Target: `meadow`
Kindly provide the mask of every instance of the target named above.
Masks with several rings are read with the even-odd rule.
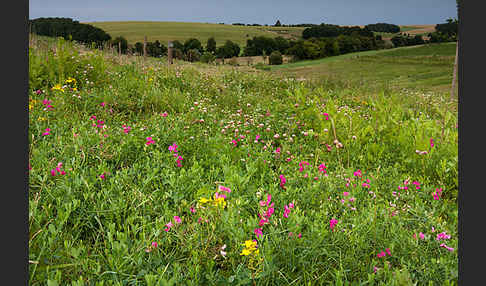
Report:
[[[347,54],[315,60],[302,61],[269,67],[271,71],[284,77],[303,78],[316,81],[336,81],[353,86],[360,85],[362,89],[371,88],[375,91],[387,88],[398,89],[419,90],[425,92],[450,92],[456,49],[456,43],[439,43],[397,48],[386,50],[374,50]]]
[[[300,38],[304,27],[283,27],[261,26],[244,26],[225,24],[204,23],[182,22],[143,22],[127,21],[123,22],[94,22],[86,23],[102,29],[108,33],[114,38],[118,36],[122,36],[127,39],[129,44],[135,44],[137,41],[143,43],[145,35],[147,40],[152,42],[156,40],[167,46],[168,40],[178,40],[182,43],[191,38],[196,38],[205,46],[207,41],[210,37],[214,37],[217,45],[220,46],[224,44],[226,40],[230,40],[236,43],[241,47],[246,46],[246,40],[258,36],[276,37],[281,36],[290,39],[295,39]]]
[[[249,68],[180,63],[168,66],[165,59],[134,60],[121,63],[117,58],[98,50],[80,53],[76,44],[59,39],[45,44],[33,42],[29,50],[29,285],[417,285],[457,285],[458,273],[457,193],[458,127],[456,100],[451,101],[446,92],[425,93],[420,88],[430,82],[417,81],[415,88],[382,88],[371,92],[358,82],[342,85],[340,80],[321,82],[303,81]],[[415,65],[419,73],[425,66],[417,58],[424,50],[409,48],[380,54],[399,66]],[[408,57],[411,63],[403,64],[401,57]],[[452,72],[444,63],[443,71]]]

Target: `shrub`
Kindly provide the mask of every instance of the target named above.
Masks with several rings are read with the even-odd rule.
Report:
[[[207,51],[200,57],[200,61],[204,63],[213,63],[216,57],[211,53]]]
[[[279,65],[283,63],[283,59],[282,54],[278,51],[274,51],[270,54],[269,59],[269,64],[272,65]]]

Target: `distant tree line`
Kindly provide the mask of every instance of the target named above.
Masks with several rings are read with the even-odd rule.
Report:
[[[350,36],[352,35],[368,37],[374,37],[373,32],[369,30],[365,27],[366,28],[361,28],[358,26],[352,26],[352,27],[329,24],[322,23],[322,24],[304,29],[301,36],[305,39],[315,38],[332,37],[336,37],[341,35]]]
[[[107,41],[111,40],[111,36],[103,30],[88,24],[83,24],[68,18],[54,18],[39,18],[27,21],[31,32],[39,35],[53,37],[62,37],[67,40],[71,39],[81,43],[90,45],[94,42],[97,47],[101,47]]]
[[[447,23],[437,24],[435,27],[435,32],[427,34],[430,38],[430,42],[448,42],[457,41],[458,29],[458,20],[456,19],[447,19]]]
[[[374,24],[369,24],[364,27],[368,29],[369,30],[375,32],[397,33],[400,32],[400,28],[398,25],[385,23],[378,23]]]
[[[425,44],[425,42],[421,35],[417,35],[413,36],[413,37],[407,34],[400,34],[402,35],[397,35],[391,38],[391,42],[393,43],[394,47],[409,46],[416,45]]]

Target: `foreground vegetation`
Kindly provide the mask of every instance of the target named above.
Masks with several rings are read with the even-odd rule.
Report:
[[[386,88],[370,95],[358,86],[316,85],[291,79],[277,80],[267,72],[244,73],[229,69],[205,71],[189,65],[167,67],[164,61],[153,61],[149,64],[119,64],[106,58],[100,51],[81,54],[71,43],[58,40],[55,52],[32,47],[29,51],[29,285],[349,285],[457,285],[457,104],[446,100],[449,95],[402,92]]]

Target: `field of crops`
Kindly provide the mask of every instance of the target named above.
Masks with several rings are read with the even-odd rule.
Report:
[[[133,44],[144,41],[146,35],[148,41],[153,42],[156,40],[167,46],[168,40],[178,40],[183,43],[188,39],[192,38],[196,38],[205,46],[207,41],[210,37],[214,37],[216,41],[217,46],[223,45],[227,39],[236,43],[241,47],[246,46],[246,40],[258,36],[265,36],[273,38],[279,36],[295,39],[300,38],[302,33],[303,27],[244,26],[225,24],[203,23],[181,22],[141,22],[128,21],[124,22],[95,22],[87,23],[102,29],[108,33],[114,38],[118,36],[122,36],[127,39],[128,43]]]
[[[184,64],[166,65],[166,60],[152,60],[148,63],[136,62],[122,65],[97,51],[80,54],[72,43],[58,40],[50,51],[33,44],[29,53],[29,285],[402,285],[457,285],[458,275],[457,230],[458,154],[457,103],[448,100],[449,94],[429,94],[416,90],[384,89],[371,94],[359,85],[315,84],[258,71],[250,73],[235,68]]]

